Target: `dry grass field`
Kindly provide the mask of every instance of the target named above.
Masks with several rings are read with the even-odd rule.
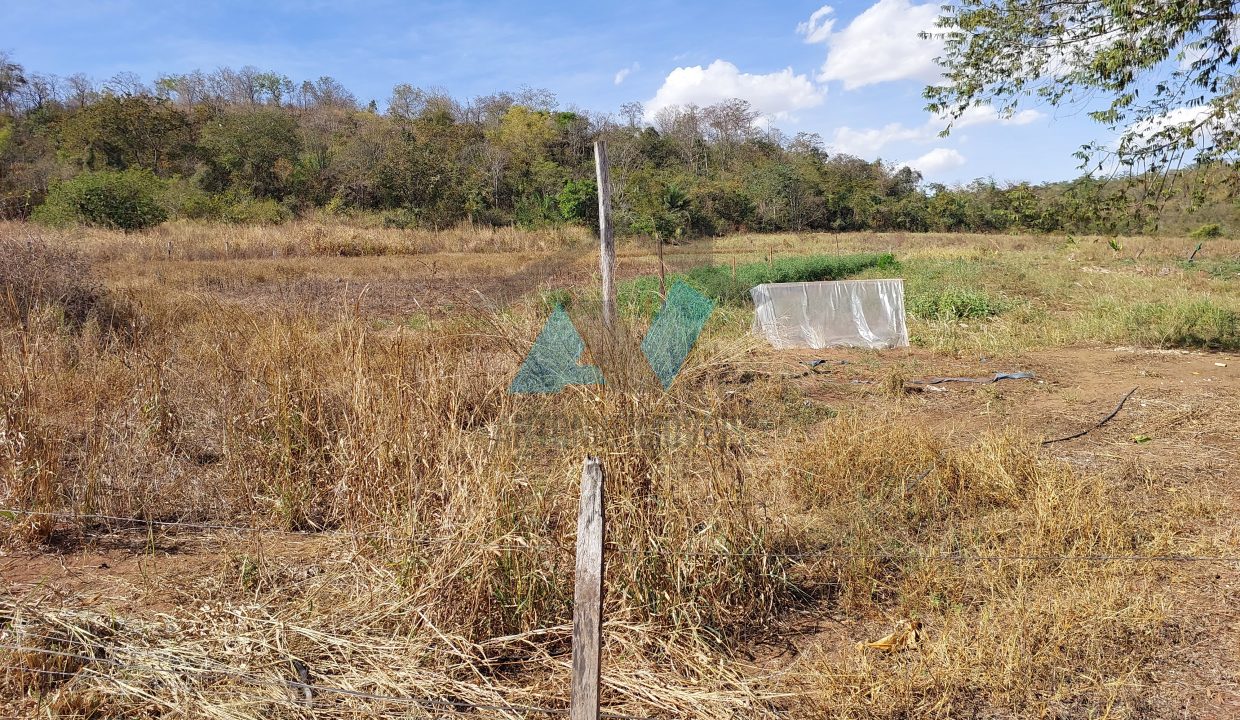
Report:
[[[1232,718],[1240,708],[1240,242],[1209,240],[1191,265],[1189,239],[933,235],[744,235],[668,248],[672,265],[743,263],[817,253],[892,252],[900,266],[863,275],[905,277],[912,348],[776,352],[748,333],[751,311],[720,306],[669,393],[581,386],[553,396],[511,396],[505,391],[559,292],[586,306],[594,296],[596,260],[585,233],[459,230],[430,233],[297,223],[273,228],[168,224],[139,235],[0,224],[0,715],[35,718],[536,718],[567,707],[574,537],[581,458],[598,454],[609,471],[603,706],[613,715],[657,718]],[[620,246],[621,279],[655,272],[653,249],[636,243]],[[918,380],[1029,371],[1033,379],[927,385]],[[1044,443],[1096,425],[1135,387],[1114,419],[1075,439]]]

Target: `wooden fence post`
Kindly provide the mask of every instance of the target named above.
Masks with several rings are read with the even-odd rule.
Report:
[[[600,704],[599,691],[602,607],[603,555],[605,522],[603,501],[604,471],[600,459],[588,456],[583,465],[577,535],[572,647],[572,681],[570,701],[570,720],[598,720]]]
[[[597,184],[598,189],[600,241],[600,265],[602,285],[603,324],[610,332],[615,314],[615,253],[614,234],[611,217],[611,189],[606,144],[604,140],[597,140],[594,145]]]

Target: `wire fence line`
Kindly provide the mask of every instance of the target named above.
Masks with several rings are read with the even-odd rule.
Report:
[[[466,544],[501,550],[524,550],[526,546],[503,547],[491,543],[438,539],[428,539],[403,536],[393,529],[368,531],[323,529],[319,530],[288,530],[276,528],[215,523],[161,520],[131,516],[121,516],[93,513],[71,513],[0,507],[0,517],[7,515],[41,516],[63,520],[101,520],[129,525],[125,528],[114,528],[114,530],[141,530],[151,527],[235,532],[240,533],[314,538],[336,536],[355,538],[381,538],[424,545]],[[501,519],[519,515],[515,512],[507,516],[497,516]]]
[[[102,664],[124,670],[182,675],[216,676],[246,683],[253,686],[336,695],[372,701],[418,706],[425,709],[461,712],[477,710],[524,715],[533,714],[567,716],[569,709],[513,704],[491,704],[442,699],[429,699],[373,693],[328,685],[322,685],[296,680],[277,682],[252,674],[190,666],[175,667],[159,667],[123,662],[110,658],[93,656],[42,648],[0,643],[0,648],[14,652],[31,653],[80,661],[85,665]],[[0,666],[0,668],[29,671],[73,678],[76,673],[23,666]],[[650,720],[643,717],[603,711],[599,716],[611,720]],[[99,673],[100,678],[113,679],[109,676]],[[306,704],[293,700],[293,704]]]
[[[610,542],[605,545],[609,553],[640,557],[671,557],[725,559],[763,559],[815,560],[822,559],[939,562],[959,564],[974,562],[987,562],[1192,563],[1240,564],[1240,555],[1197,555],[1175,554],[1148,555],[1130,554],[972,554],[956,550],[938,553],[918,552],[856,552],[827,548],[754,551],[750,552],[730,550],[683,550],[628,548]],[[0,507],[0,517],[6,514],[49,517],[67,520],[103,520],[131,525],[118,530],[139,530],[146,526],[234,532],[277,536],[374,538],[381,537],[398,542],[411,543],[428,547],[443,546],[469,546],[494,551],[548,550],[547,546],[524,541],[546,539],[540,536],[507,536],[499,539],[508,541],[521,540],[521,544],[501,545],[494,542],[454,539],[428,539],[403,536],[390,530],[372,531],[324,530],[320,531],[292,530],[223,524],[160,520],[89,513],[63,513]],[[553,549],[569,552],[570,547],[558,546]]]

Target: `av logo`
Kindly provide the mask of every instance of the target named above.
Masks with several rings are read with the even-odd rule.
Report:
[[[578,364],[586,346],[565,310],[558,306],[545,324],[509,387],[509,392],[515,394],[546,393],[558,392],[568,385],[604,384],[603,373],[595,366]],[[676,281],[669,290],[665,301],[641,343],[641,352],[665,389],[669,387],[682,366],[712,311],[715,303],[681,281]]]

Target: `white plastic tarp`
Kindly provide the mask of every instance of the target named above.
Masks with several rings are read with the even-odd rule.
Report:
[[[763,334],[773,347],[782,349],[842,346],[882,349],[907,346],[908,338],[905,317],[903,284],[901,279],[877,279],[794,283],[761,284],[750,289],[755,307],[754,331]]]

